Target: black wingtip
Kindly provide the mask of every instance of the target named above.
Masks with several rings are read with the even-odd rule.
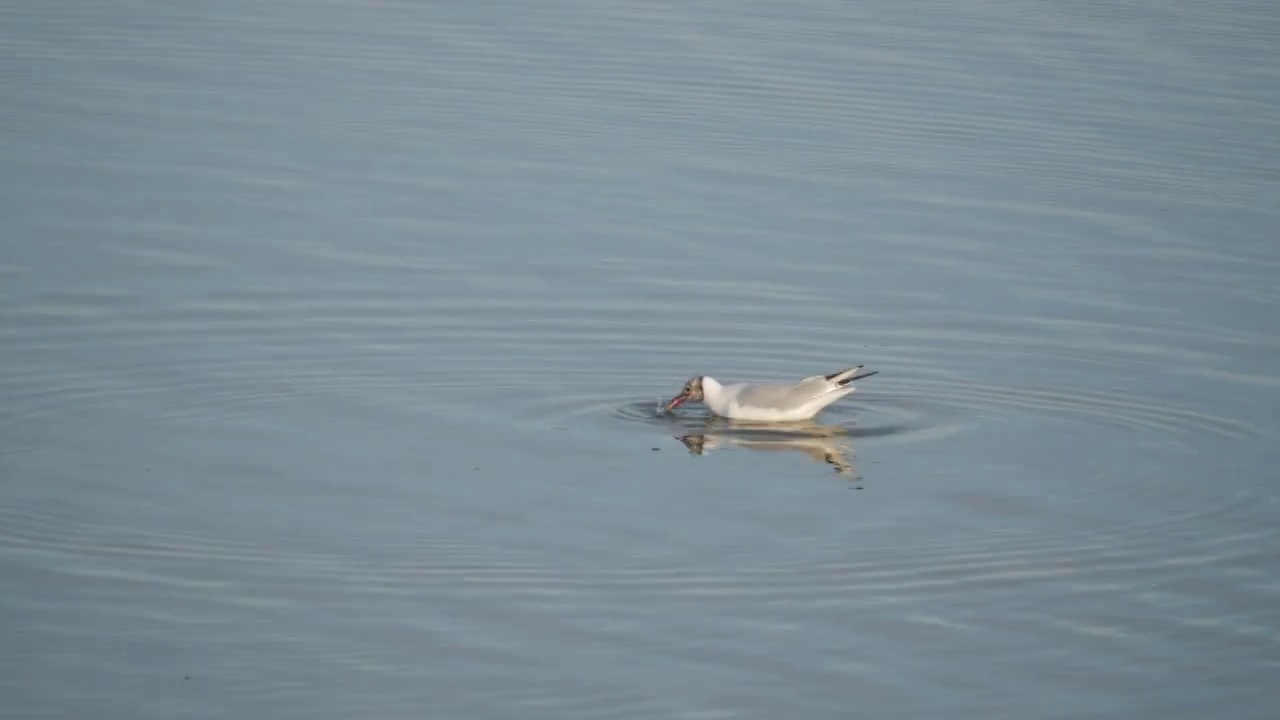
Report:
[[[835,381],[836,378],[843,374],[861,369],[861,365],[857,366],[847,367],[823,377],[828,381]],[[843,382],[839,383],[843,385]]]
[[[846,380],[839,383],[841,386],[846,385],[859,380],[873,376],[878,374],[878,370],[869,372],[854,376]]]

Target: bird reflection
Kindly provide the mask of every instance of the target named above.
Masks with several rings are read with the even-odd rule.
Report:
[[[751,423],[715,417],[706,419],[704,427],[698,431],[677,437],[693,455],[703,455],[706,451],[734,447],[762,451],[787,451],[804,453],[812,460],[832,465],[838,475],[852,477],[857,475],[852,461],[853,453],[847,428],[836,425],[821,425],[810,421],[794,423]]]

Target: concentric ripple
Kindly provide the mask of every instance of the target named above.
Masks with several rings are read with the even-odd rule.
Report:
[[[926,13],[900,3],[353,3],[90,3],[13,2],[1,11],[8,91],[0,122],[0,454],[0,568],[6,579],[0,691],[13,715],[309,717],[842,717],[855,707],[870,717],[1179,716],[1271,717],[1280,651],[1276,467],[1277,168],[1280,140],[1273,3],[934,3]],[[812,422],[765,427],[655,409],[689,376],[782,381],[858,363],[880,372]]]

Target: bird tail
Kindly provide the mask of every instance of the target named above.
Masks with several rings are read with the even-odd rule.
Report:
[[[823,376],[827,381],[832,382],[839,386],[844,387],[855,381],[878,374],[878,371],[865,372],[861,372],[863,365],[843,369],[829,375]]]

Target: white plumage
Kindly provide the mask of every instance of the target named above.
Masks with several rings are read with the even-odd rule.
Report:
[[[682,391],[666,405],[668,411],[687,401],[700,401],[715,415],[733,419],[764,422],[787,422],[811,419],[829,405],[854,391],[853,381],[872,376],[877,372],[859,373],[863,366],[857,366],[844,369],[828,375],[816,375],[788,384],[763,384],[741,383],[725,385],[708,376],[697,376],[687,381]]]

